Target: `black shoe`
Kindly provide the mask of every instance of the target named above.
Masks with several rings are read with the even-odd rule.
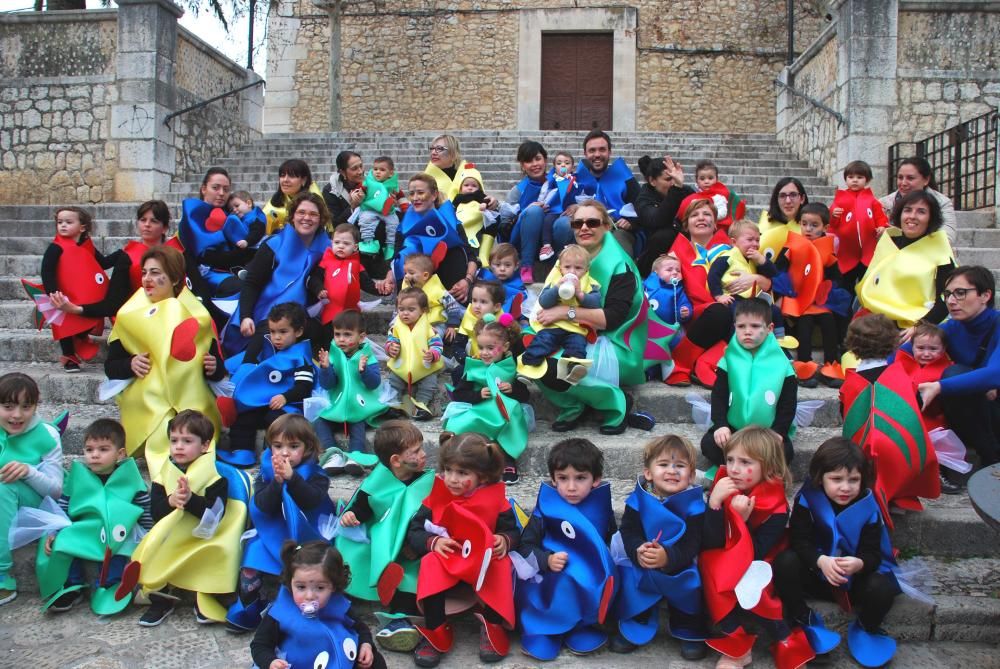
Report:
[[[416,408],[413,415],[413,420],[421,422],[425,422],[429,421],[433,419],[433,414],[429,411],[425,409],[420,408]]]
[[[800,387],[812,389],[813,388],[818,388],[819,382],[815,376],[807,379],[799,379],[798,384]]]
[[[502,475],[503,482],[508,485],[516,485],[519,481],[519,476],[517,468],[513,465],[509,465],[504,468]]]
[[[629,427],[645,431],[651,431],[655,425],[655,419],[650,415],[644,412],[634,411],[626,415],[626,422]]]
[[[62,359],[64,372],[69,373],[79,373],[81,370],[81,365],[79,359],[74,356],[64,356]]]
[[[600,434],[610,436],[623,434],[626,430],[628,426],[628,418],[627,418],[617,425],[608,426],[602,425],[599,429]]]
[[[580,417],[568,420],[558,420],[552,423],[551,428],[553,432],[566,432],[574,430],[580,425]]]
[[[638,646],[627,640],[619,633],[610,637],[608,647],[611,652],[619,654],[627,654],[633,652]]]
[[[365,470],[363,466],[356,462],[349,460],[343,469],[345,473],[355,478],[360,478],[365,474]]]
[[[207,617],[201,612],[196,603],[193,609],[193,611],[196,622],[200,625],[207,625],[216,624],[218,621],[212,619]]]
[[[81,589],[77,589],[66,593],[57,598],[50,606],[48,610],[54,613],[57,613],[69,611],[77,602],[81,600],[83,594]]]
[[[941,493],[948,495],[958,495],[964,493],[966,486],[963,484],[954,482],[947,476],[943,473],[939,473]]]
[[[173,612],[176,602],[177,601],[169,597],[150,595],[151,604],[139,619],[139,625],[146,627],[154,627],[160,625],[164,620],[168,616]]]
[[[704,641],[681,640],[681,655],[683,659],[691,661],[700,660],[706,657],[707,653],[707,646]]]
[[[409,418],[408,414],[404,411],[394,408],[388,409],[379,416],[380,421],[395,420],[405,420]]]

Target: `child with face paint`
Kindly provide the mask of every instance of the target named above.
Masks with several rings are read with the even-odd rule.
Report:
[[[445,339],[450,341],[446,350],[446,356],[457,362],[457,369],[461,367],[467,355],[477,356],[478,350],[473,331],[477,323],[488,314],[498,317],[503,313],[503,307],[505,299],[505,288],[500,282],[477,279],[472,288],[468,305],[462,318],[461,322],[457,328],[448,328],[445,333]]]
[[[282,587],[275,602],[263,617],[249,648],[256,667],[263,669],[289,669],[294,667],[330,666],[366,669],[384,669],[387,662],[373,646],[371,633],[343,592],[351,578],[351,571],[338,551],[325,541],[313,541],[300,545],[288,540],[281,548],[282,568]]]

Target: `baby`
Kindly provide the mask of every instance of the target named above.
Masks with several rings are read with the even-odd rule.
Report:
[[[395,172],[393,160],[387,156],[379,156],[373,162],[373,167],[366,177],[363,186],[366,196],[348,221],[359,227],[361,240],[358,248],[362,254],[373,255],[379,252],[381,247],[375,235],[381,222],[385,224],[385,248],[382,256],[389,258],[393,257],[396,232],[399,222],[396,205],[399,188],[398,178]]]
[[[692,314],[692,305],[683,288],[680,260],[676,256],[668,254],[659,256],[653,263],[652,272],[645,280],[643,285],[645,293],[651,307],[664,322],[674,324],[688,321]]]
[[[229,242],[241,249],[253,248],[260,242],[266,231],[266,217],[261,209],[255,205],[251,195],[246,191],[236,191],[230,196],[229,203],[230,215],[224,225],[224,234]]]
[[[542,244],[539,250],[539,261],[547,261],[555,255],[552,242],[552,231],[555,220],[564,212],[566,208],[576,203],[576,196],[584,194],[583,189],[578,184],[574,175],[575,167],[575,162],[571,154],[560,150],[553,158],[553,167],[539,193],[539,202],[546,207],[546,214],[543,219],[542,232]]]

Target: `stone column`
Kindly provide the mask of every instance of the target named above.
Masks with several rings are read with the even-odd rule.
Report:
[[[267,94],[263,111],[263,133],[290,132],[292,127],[292,111],[298,104],[298,95],[295,77],[298,62],[307,57],[307,48],[303,45],[298,44],[296,39],[302,22],[296,15],[297,5],[289,0],[280,0],[277,6],[268,18]]]
[[[342,53],[341,46],[341,0],[313,0],[313,4],[321,9],[325,9],[329,15],[330,37],[330,66],[329,79],[330,91],[329,130],[335,132],[341,130],[341,96],[340,63]]]
[[[162,123],[167,114],[177,108],[173,83],[178,35],[177,21],[184,11],[169,0],[117,0],[118,7],[117,100],[111,107],[111,140],[118,143],[118,170],[115,177],[115,199],[119,201],[141,201],[168,190],[175,171],[176,152],[173,132]]]
[[[891,114],[897,103],[897,84],[898,0],[835,0],[830,4],[838,17],[837,39],[838,47],[837,85],[845,91],[843,112],[848,123],[848,133],[837,141],[837,162],[840,169],[852,160],[864,160],[873,167],[874,179],[871,186],[874,193],[888,192],[891,178],[887,181],[885,167],[892,136],[890,124]]]

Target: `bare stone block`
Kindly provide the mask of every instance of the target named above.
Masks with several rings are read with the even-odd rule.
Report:
[[[51,107],[52,111],[62,111],[68,109],[70,105],[69,101],[60,98],[52,100]]]
[[[34,128],[41,125],[41,115],[37,110],[29,109],[24,112],[22,119],[25,126],[29,128]]]
[[[32,128],[28,133],[29,141],[36,142],[46,142],[50,140],[51,134],[50,130],[43,128]]]
[[[57,125],[52,128],[52,132],[51,139],[57,141],[65,141],[67,138],[67,129],[61,125]]]
[[[976,100],[980,95],[980,89],[978,84],[973,82],[971,83],[963,83],[959,85],[960,95],[963,100]]]
[[[75,85],[67,87],[65,95],[70,98],[90,98],[90,93],[91,89],[89,86]]]
[[[6,151],[3,155],[2,159],[3,167],[9,170],[16,168],[17,162],[16,155],[10,151]]]
[[[937,82],[927,83],[925,90],[925,98],[932,101],[941,100],[942,87],[940,83]]]
[[[35,102],[35,108],[43,112],[49,111],[51,107],[51,102],[47,99],[42,98],[38,98]]]
[[[41,169],[49,170],[55,167],[55,158],[53,154],[49,153],[42,153],[35,156],[34,164],[36,168]]]

